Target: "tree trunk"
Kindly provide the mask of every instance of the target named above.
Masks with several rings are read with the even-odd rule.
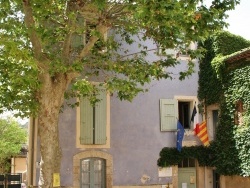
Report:
[[[58,123],[60,110],[64,100],[64,94],[68,86],[69,81],[65,75],[60,75],[55,78],[51,78],[48,74],[41,77],[43,85],[39,92],[39,98],[40,108],[38,116],[38,135],[40,139],[41,164],[40,168],[39,187],[46,188],[53,187],[53,173],[60,173],[61,161],[61,150],[59,140],[59,136]]]
[[[59,112],[56,108],[52,108],[50,114],[49,112],[48,114],[46,110],[41,109],[39,116],[38,122],[39,124],[39,135],[40,141],[41,163],[39,182],[39,187],[47,188],[52,187],[53,187],[52,182],[53,184],[53,174],[56,173],[60,173],[61,154],[61,150],[59,142],[58,125],[58,116]]]

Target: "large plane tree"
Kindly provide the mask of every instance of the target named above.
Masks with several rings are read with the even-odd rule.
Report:
[[[116,93],[121,100],[131,100],[138,92],[143,91],[143,85],[154,79],[165,79],[170,78],[171,74],[167,72],[167,67],[176,65],[178,61],[173,56],[153,62],[149,62],[144,58],[149,50],[143,41],[152,39],[165,53],[165,49],[173,48],[182,52],[193,41],[202,41],[211,33],[225,26],[226,11],[233,9],[240,0],[213,0],[210,5],[205,5],[206,1],[200,0],[0,0],[0,110],[14,110],[21,116],[26,117],[30,116],[38,118],[38,133],[41,141],[40,150],[42,158],[40,178],[41,187],[52,187],[52,174],[60,172],[61,151],[58,136],[58,121],[59,115],[64,105],[75,100],[66,100],[71,98],[88,97],[93,104],[97,101],[95,96],[98,92],[98,87],[90,81],[99,81],[104,88],[111,93]],[[138,51],[133,54],[120,46],[125,43],[132,45],[135,41],[135,36],[137,36]],[[202,49],[188,50],[191,59],[200,58]],[[186,72],[180,72],[181,79],[192,73],[193,64],[190,60]],[[77,99],[75,103],[68,104],[72,106],[77,105]]]

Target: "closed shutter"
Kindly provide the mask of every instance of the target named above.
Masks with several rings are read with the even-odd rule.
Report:
[[[88,99],[84,98],[82,98],[82,100],[80,102],[80,124],[81,122],[80,131],[80,143],[83,144],[93,144],[93,107],[90,103]]]
[[[106,144],[106,134],[107,114],[107,95],[105,90],[101,90],[99,95],[97,97],[100,101],[96,103],[95,107],[94,108],[86,98],[82,98],[80,102],[80,124],[81,122],[80,131],[80,144]]]
[[[71,39],[71,47],[74,48],[78,48],[83,46],[84,44],[84,34],[74,33],[73,32]],[[85,24],[85,21],[83,17],[78,15],[76,22],[77,25],[83,28]]]
[[[106,144],[106,133],[107,115],[107,95],[105,90],[103,90],[100,92],[100,96],[99,94],[98,99],[100,99],[100,102],[97,103],[95,107],[95,144]]]
[[[178,110],[178,101],[174,99],[160,99],[160,109],[161,127],[161,131],[175,131],[177,128]]]

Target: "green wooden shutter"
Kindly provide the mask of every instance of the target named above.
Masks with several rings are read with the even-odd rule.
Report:
[[[80,102],[80,138],[80,143],[83,144],[93,144],[93,111],[93,107],[88,100],[89,99],[83,98],[82,98]]]
[[[99,100],[100,98],[100,102],[97,103],[95,107],[95,144],[106,144],[106,133],[107,115],[107,95],[105,90],[101,90],[99,95],[98,98]]]
[[[84,33],[82,34],[77,33],[73,33],[71,37],[71,44],[72,48],[77,48],[83,46],[84,46],[85,42],[84,41]],[[83,17],[79,15],[78,16],[76,22],[77,25],[81,27],[84,27],[85,23],[85,21]]]
[[[161,131],[175,131],[177,128],[178,110],[178,101],[174,99],[160,99],[160,107],[161,125]]]

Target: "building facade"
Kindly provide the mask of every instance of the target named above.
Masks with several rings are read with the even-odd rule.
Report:
[[[93,107],[85,100],[81,100],[79,107],[75,109],[69,108],[65,108],[60,117],[59,127],[60,137],[60,142],[62,150],[62,160],[60,186],[79,188],[92,187],[118,188],[151,187],[166,187],[183,188],[187,187],[196,188],[202,187],[213,188],[216,179],[213,174],[213,169],[206,167],[200,167],[196,159],[186,159],[182,164],[164,168],[158,166],[157,163],[161,149],[165,147],[176,147],[177,133],[177,119],[181,122],[185,130],[182,146],[192,146],[201,145],[199,139],[194,135],[193,131],[195,124],[202,121],[202,118],[197,107],[197,112],[194,122],[190,121],[193,109],[199,102],[197,97],[198,83],[198,61],[194,60],[194,73],[183,81],[179,81],[178,72],[186,70],[189,57],[181,54],[178,58],[180,62],[175,68],[168,68],[172,76],[172,80],[166,80],[154,81],[149,85],[145,86],[150,90],[144,93],[140,93],[132,102],[124,101],[120,101],[115,94],[110,94],[103,92],[99,95],[100,103]],[[38,186],[38,182],[40,157],[39,154],[39,138],[37,138],[37,121],[31,118],[30,125],[30,134],[28,168],[28,185]],[[151,61],[165,57],[160,55],[156,44],[150,41],[144,41],[148,43],[148,49],[156,49],[149,51],[147,58]],[[126,46],[130,51],[134,52],[138,51],[137,46]],[[170,50],[169,53],[176,56],[175,51]],[[213,134],[211,129],[208,134]]]

